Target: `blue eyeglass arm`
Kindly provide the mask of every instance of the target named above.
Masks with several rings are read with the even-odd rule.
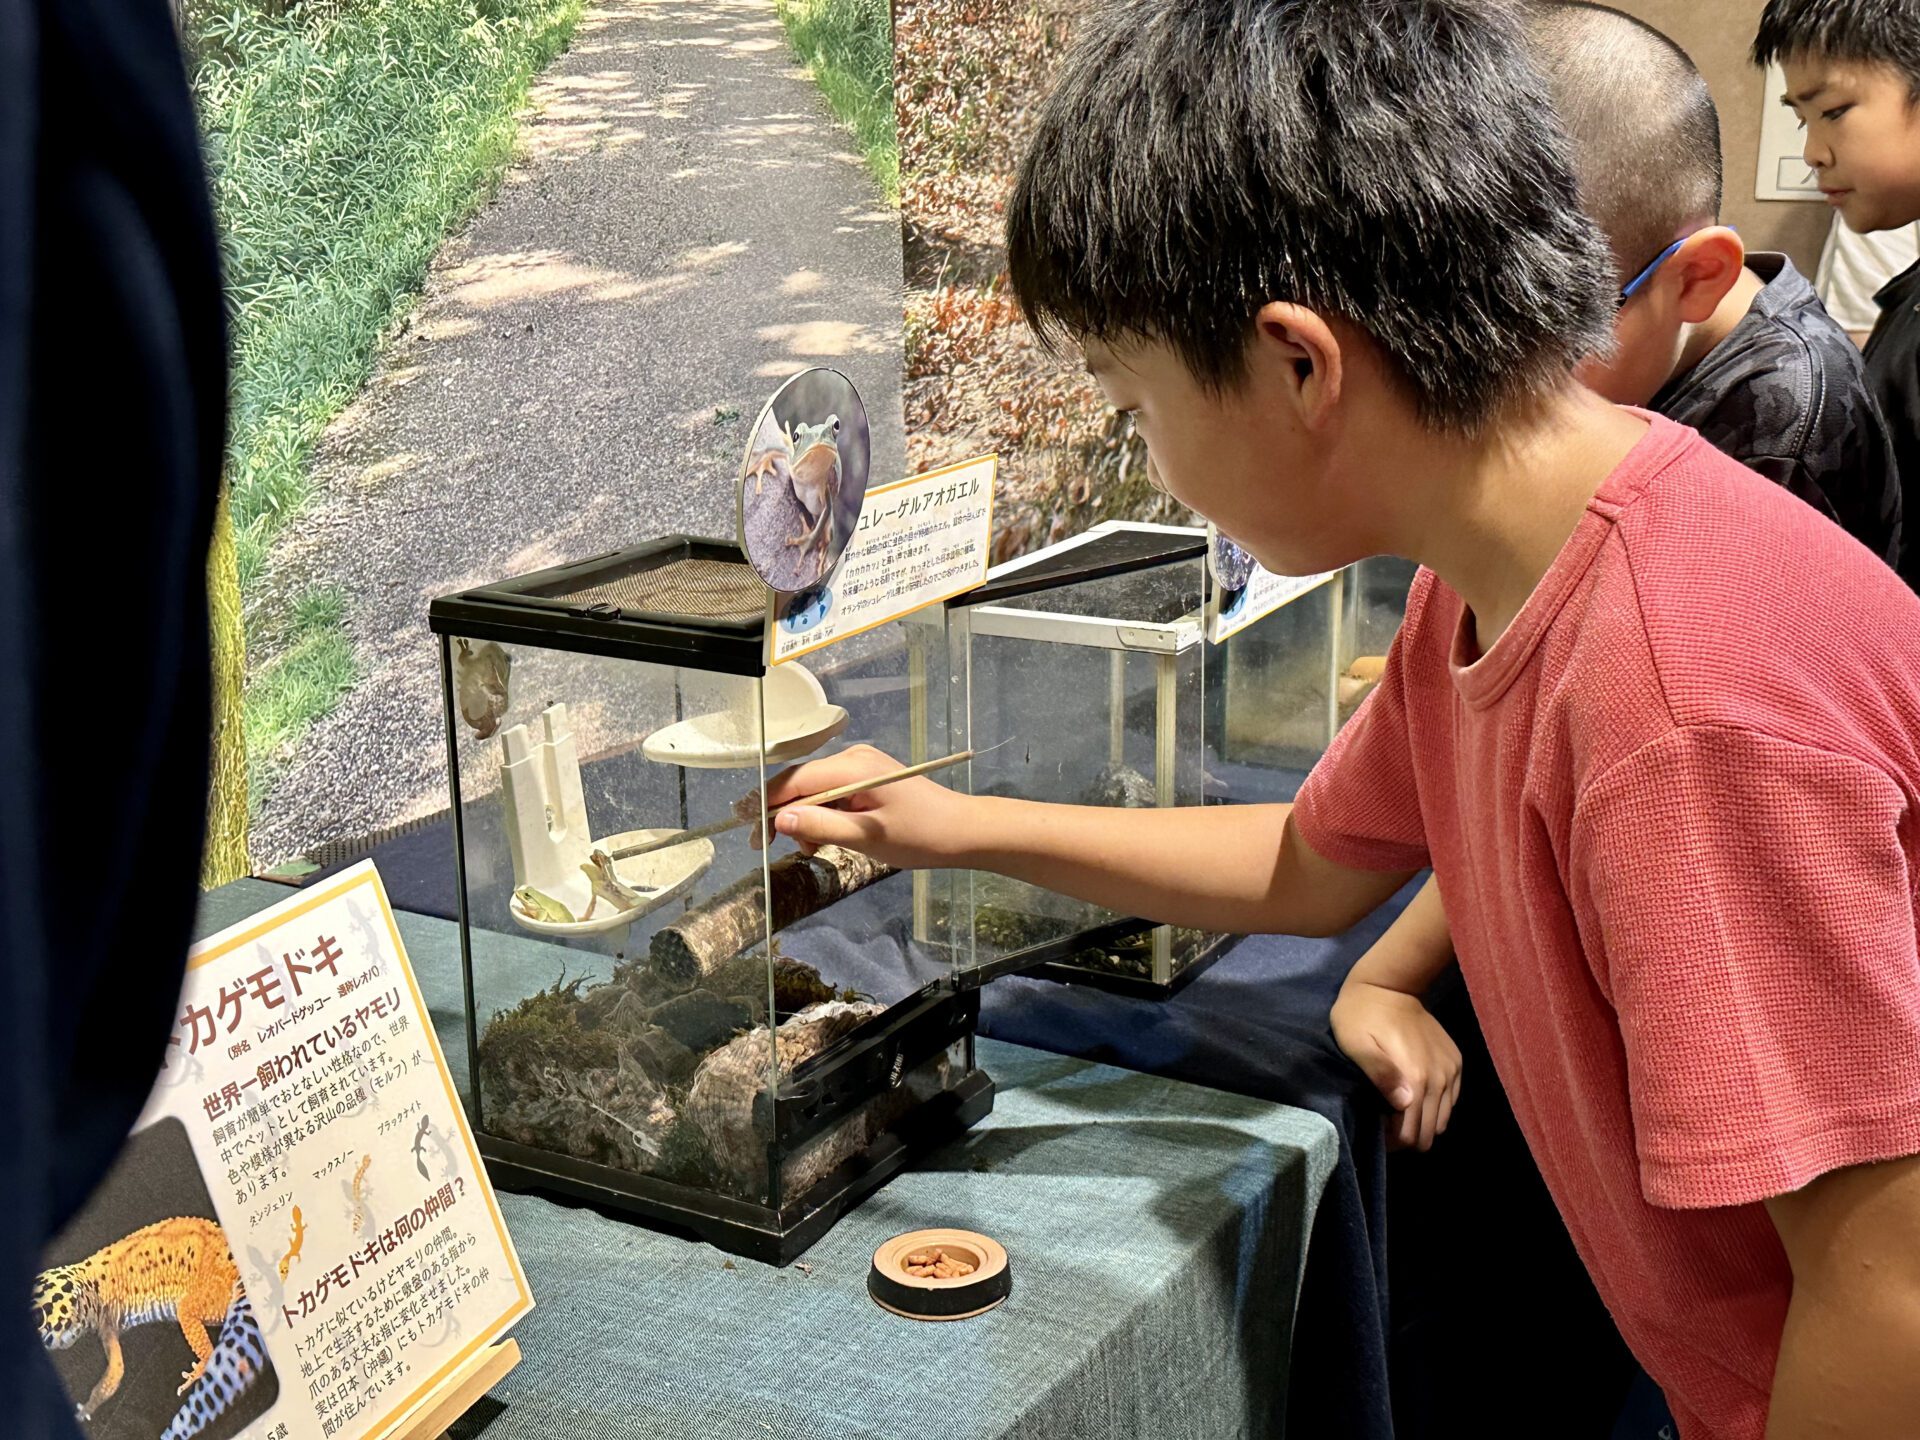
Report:
[[[1650,279],[1660,266],[1678,250],[1688,237],[1684,237],[1670,245],[1621,289],[1620,296],[1623,300],[1629,298]]]
[[[1690,234],[1675,241],[1654,258],[1652,262],[1619,291],[1621,301],[1630,298],[1659,268],[1670,257],[1692,236]],[[1737,234],[1737,227],[1729,225],[1724,227]]]

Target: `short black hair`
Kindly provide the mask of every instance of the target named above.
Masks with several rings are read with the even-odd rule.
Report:
[[[1046,344],[1068,337],[1158,339],[1175,349],[1199,380],[1218,391],[1242,381],[1254,316],[1266,302],[1285,299],[1345,320],[1368,334],[1406,384],[1420,418],[1432,428],[1473,434],[1514,400],[1558,386],[1582,358],[1611,344],[1613,265],[1597,229],[1580,208],[1570,153],[1511,6],[1501,0],[1122,0],[1090,15],[1039,117],[1008,211],[1009,274],[1028,319]]]
[[[1751,52],[1753,63],[1760,66],[1805,55],[1821,55],[1845,61],[1888,65],[1906,77],[1912,95],[1920,98],[1920,0],[1767,0]]]
[[[1549,83],[1558,116],[1572,143],[1582,205],[1609,238],[1625,282],[1689,229],[1718,219],[1722,199],[1723,173],[1718,114],[1706,82],[1684,50],[1656,29],[1618,10],[1580,0],[1537,0],[1526,16],[1534,63]]]

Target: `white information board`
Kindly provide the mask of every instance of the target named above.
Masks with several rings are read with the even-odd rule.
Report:
[[[989,455],[867,491],[853,535],[840,564],[826,586],[798,596],[776,596],[768,629],[768,664],[791,660],[979,586],[989,565],[997,456]]]
[[[1823,200],[1815,174],[1803,159],[1804,134],[1793,110],[1780,102],[1787,89],[1786,76],[1777,62],[1767,66],[1762,79],[1761,126],[1755,194],[1758,200]]]
[[[394,1430],[533,1304],[372,862],[365,862],[194,946],[157,1086],[109,1177],[46,1253],[34,1296],[44,1340],[93,1432],[206,1440],[373,1440]],[[118,1322],[86,1321],[88,1290],[121,1296]]]
[[[1206,633],[1209,643],[1218,644],[1270,614],[1333,579],[1342,571],[1332,571],[1301,577],[1278,576],[1256,564],[1245,587],[1238,591],[1222,591],[1217,585],[1211,586],[1206,613]]]

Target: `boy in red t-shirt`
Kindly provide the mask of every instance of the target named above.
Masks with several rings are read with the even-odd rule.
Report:
[[[1527,13],[1531,58],[1546,78],[1574,152],[1584,207],[1610,241],[1621,285],[1613,354],[1588,360],[1577,373],[1589,387],[1620,404],[1641,404],[1699,430],[1719,448],[1823,510],[1892,565],[1900,560],[1900,486],[1884,421],[1871,401],[1855,349],[1783,256],[1763,257],[1784,268],[1764,289],[1753,270],[1739,272],[1742,250],[1730,231],[1710,223],[1721,198],[1718,118],[1704,82],[1686,55],[1661,33],[1620,12],[1576,1],[1534,4]],[[1419,998],[1453,957],[1436,887],[1430,884],[1351,973],[1331,1013],[1335,1037],[1396,1110],[1388,1136],[1395,1145],[1426,1149],[1447,1126],[1460,1083],[1460,1056],[1447,1037],[1426,1020]],[[1795,49],[1795,76],[1816,96],[1826,89],[1823,69],[1802,58],[1814,35],[1808,24],[1766,40],[1765,27],[1787,25],[1786,11],[1813,8],[1782,0],[1767,11],[1762,43]],[[1920,48],[1920,0],[1907,0],[1913,43]],[[1920,155],[1904,155],[1916,196],[1920,194]],[[1836,91],[1827,97],[1844,111],[1853,95]],[[1910,130],[1920,122],[1910,106],[1899,123]],[[1639,275],[1641,255],[1665,256]],[[1808,154],[1819,160],[1826,141],[1813,138]],[[1864,165],[1862,178],[1885,174],[1882,165]],[[1877,0],[1851,0],[1850,8],[1865,12]],[[1844,122],[1815,118],[1822,133]],[[1660,154],[1663,164],[1649,170],[1646,155]]]
[[[1611,406],[1573,382],[1574,365],[1606,344],[1615,288],[1605,245],[1579,210],[1567,152],[1507,7],[1492,0],[1134,0],[1090,17],[1039,122],[1008,212],[1011,278],[1041,335],[1077,341],[1112,404],[1134,414],[1164,485],[1281,573],[1307,574],[1386,552],[1422,562],[1383,680],[1291,805],[1114,811],[961,795],[923,778],[779,815],[776,831],[808,845],[851,845],[897,865],[986,867],[1156,921],[1228,931],[1332,934],[1351,926],[1429,862],[1444,885],[1463,972],[1518,1119],[1596,1284],[1690,1440],[1910,1433],[1920,1410],[1920,1061],[1920,678],[1920,599],[1835,525],[1670,421]],[[771,803],[891,769],[887,756],[862,746],[778,777]]]

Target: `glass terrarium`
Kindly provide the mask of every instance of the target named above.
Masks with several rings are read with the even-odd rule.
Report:
[[[1206,781],[1205,705],[1207,654],[1202,615],[1206,581],[1204,532],[1182,528],[1109,521],[1078,536],[993,569],[982,586],[948,603],[948,631],[956,670],[951,698],[953,743],[982,751],[959,782],[975,793],[1104,806],[1167,807],[1203,803]],[[1191,977],[1217,952],[1225,937],[1151,924],[1000,876],[970,872],[953,884],[952,896],[973,918],[972,965],[985,972],[1013,969],[1151,994],[1167,994]]]
[[[1381,676],[1388,649],[1400,620],[1414,567],[1408,562],[1382,556],[1349,566],[1214,647],[1216,716],[1209,728],[1216,737],[1215,797],[1290,800],[1315,763]]]
[[[764,665],[767,592],[735,545],[676,537],[435,600],[429,614],[441,651],[459,881],[460,927],[475,1129],[496,1181],[556,1190],[688,1228],[733,1251],[785,1263],[922,1147],[945,1139],[991,1108],[991,1083],[973,1064],[978,992],[955,984],[955,937],[971,928],[956,876],[898,874],[831,847],[804,858],[785,840],[757,849],[766,779],[838,739],[870,741],[911,763],[949,751],[945,614],[936,606],[796,663]]]
[[[1413,561],[1391,556],[1378,556],[1357,563],[1352,569],[1355,578],[1351,593],[1354,597],[1351,610],[1353,629],[1352,643],[1357,658],[1376,657],[1383,661],[1405,616],[1407,597],[1418,567]]]

